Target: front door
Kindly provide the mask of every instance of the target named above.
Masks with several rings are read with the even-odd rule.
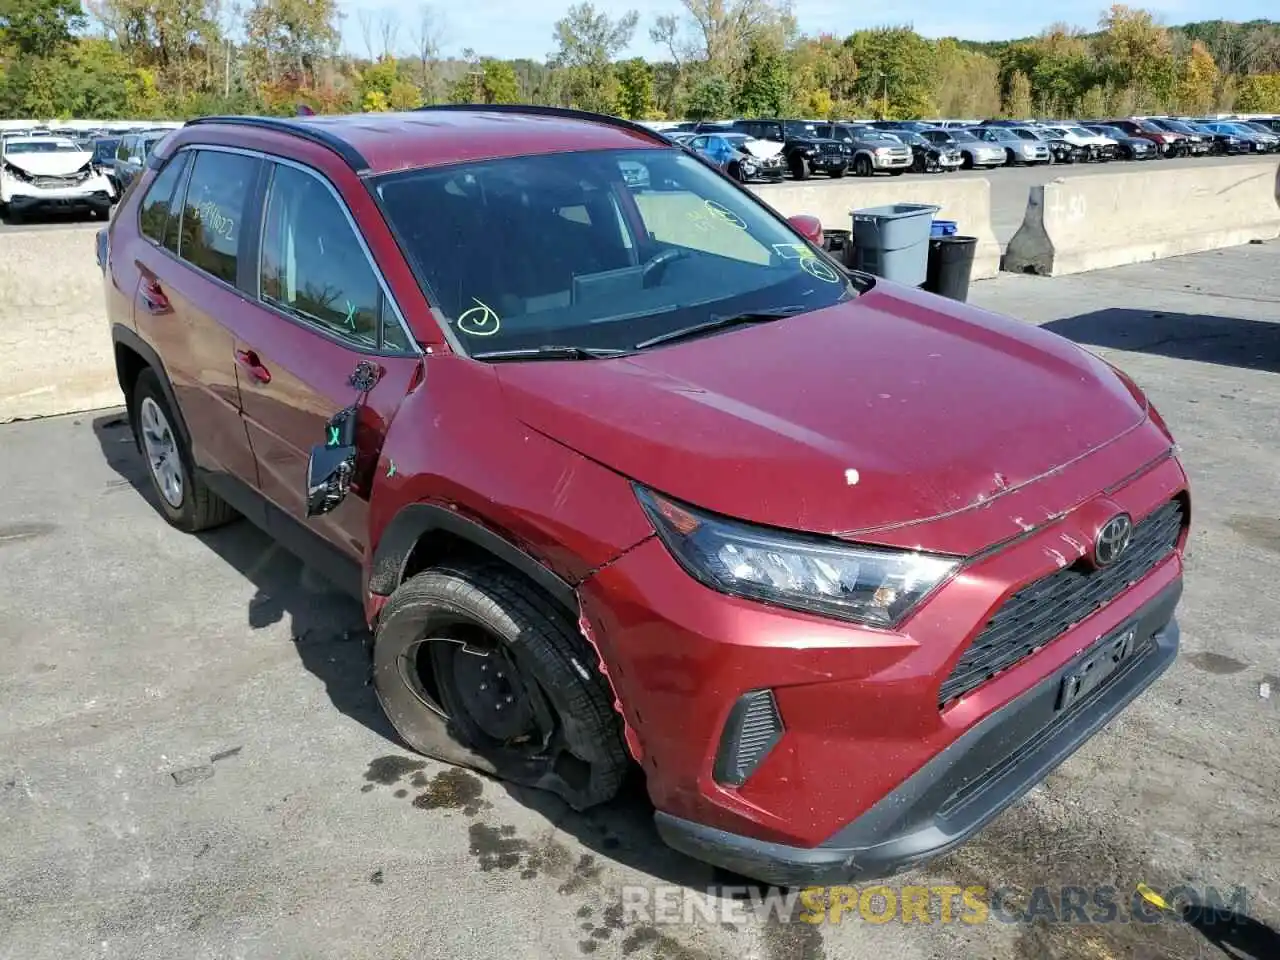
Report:
[[[352,557],[363,559],[366,540],[369,483],[387,430],[406,393],[420,382],[424,372],[419,351],[410,338],[385,285],[336,190],[317,172],[289,162],[274,163],[266,193],[259,261],[261,322],[241,332],[236,345],[243,411],[257,463],[260,489],[275,505],[301,521],[305,518],[306,470],[311,448],[325,441],[325,423],[341,409],[363,399],[356,440],[359,455],[351,493],[335,511],[305,522]],[[350,380],[363,361],[377,370],[378,382],[363,397]]]

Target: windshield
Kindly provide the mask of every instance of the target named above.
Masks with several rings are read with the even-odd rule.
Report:
[[[958,142],[969,142],[976,141],[978,138],[968,131],[964,130],[953,129],[948,131],[954,140]]]
[[[1234,133],[1244,135],[1251,136],[1257,132],[1237,123],[1232,124],[1222,124],[1226,129]]]
[[[1034,141],[1040,139],[1036,134],[1029,130],[1024,128],[1018,128],[1013,131],[1016,136],[1021,139]]]
[[[784,124],[785,135],[789,137],[802,138],[812,138],[817,136],[816,128],[814,124],[797,121],[786,121]]]
[[[919,146],[930,146],[929,141],[919,134],[908,130],[897,130],[893,132],[893,136],[901,142],[908,144]]]
[[[84,152],[73,141],[49,138],[39,138],[30,140],[8,141],[4,143],[4,152],[10,154],[37,153],[73,153]]]
[[[628,350],[644,340],[720,317],[772,311],[805,312],[825,308],[857,295],[853,282],[768,211],[699,160],[675,149],[641,149],[579,152],[511,158],[386,174],[375,181],[382,207],[428,295],[467,353],[528,349],[548,345]]]
[[[1141,120],[1136,122],[1139,129],[1143,130],[1150,133],[1160,133],[1165,131],[1151,122],[1146,120]]]
[[[1096,135],[1082,127],[1077,126],[1066,127],[1066,131],[1078,137],[1091,138]]]
[[[1120,129],[1109,126],[1101,125],[1089,128],[1103,135],[1115,139],[1129,139],[1129,135]]]
[[[992,139],[1002,141],[1013,141],[1019,139],[1008,128],[998,127],[985,129],[985,135],[987,139]]]

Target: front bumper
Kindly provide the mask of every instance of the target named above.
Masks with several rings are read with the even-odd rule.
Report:
[[[1003,165],[1006,161],[1006,156],[1003,151],[997,148],[988,150],[977,150],[971,149],[966,151],[971,158],[971,161],[974,166],[996,166]]]
[[[766,159],[756,158],[744,158],[740,160],[741,169],[747,178],[780,179],[786,175],[786,163],[780,154]]]
[[[847,169],[852,164],[852,155],[816,153],[808,157],[811,170],[822,172]]]
[[[1020,147],[1015,151],[1020,160],[1027,162],[1049,162],[1051,158],[1051,154],[1048,146],[1040,146],[1036,147]]]
[[[914,158],[910,152],[905,153],[880,155],[871,154],[873,169],[881,171],[910,169]]]
[[[1144,518],[1186,490],[1187,477],[1176,457],[1167,456],[1167,441],[1153,425],[1077,461],[1060,473],[1007,496],[1000,507],[1015,530],[1026,516],[1056,517],[976,558],[895,631],[864,628],[717,593],[688,575],[656,537],[644,541],[578,585],[585,632],[600,651],[633,754],[644,770],[648,791],[675,846],[718,863],[739,847],[793,850],[804,864],[810,857],[844,860],[822,852],[866,843],[857,827],[850,841],[845,832],[897,792],[972,730],[1064,669],[1098,640],[1135,618],[1183,575],[1180,551],[1166,557],[1129,587],[1040,646],[955,699],[940,701],[942,686],[992,618],[1016,593],[1073,563],[1096,532],[1098,519],[1120,510]],[[734,709],[745,693],[772,691],[783,735],[744,778],[726,779],[717,772]],[[991,518],[968,512],[929,522],[930,542],[940,551],[971,555],[989,534]],[[894,829],[906,836],[921,826],[924,807]],[[923,531],[917,531],[883,543],[908,548]],[[724,855],[706,837],[724,841]],[[1116,489],[1116,476],[1135,478]]]
[[[113,193],[112,187],[105,177],[100,175],[93,176],[74,186],[49,187],[25,181],[6,175],[0,185],[0,198],[11,207],[17,209],[30,209],[40,207],[60,208],[64,209],[109,207],[112,201]]]
[[[890,876],[949,851],[965,841],[1040,782],[1154,682],[1176,658],[1181,633],[1173,614],[1183,587],[1178,579],[1145,605],[1130,622],[1136,625],[1135,652],[1089,695],[1059,712],[1056,705],[1064,680],[1091,651],[1086,651],[1018,698],[984,718],[869,810],[815,848],[805,848],[758,840],[694,823],[659,811],[654,815],[658,831],[665,843],[691,856],[746,876],[780,886],[825,885]]]

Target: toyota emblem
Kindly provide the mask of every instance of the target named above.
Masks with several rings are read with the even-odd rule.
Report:
[[[1119,514],[1106,522],[1099,530],[1094,543],[1093,558],[1095,565],[1100,568],[1109,566],[1115,563],[1130,545],[1133,527],[1131,518],[1126,514]]]

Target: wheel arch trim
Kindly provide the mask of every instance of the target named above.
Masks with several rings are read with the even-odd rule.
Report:
[[[385,528],[371,556],[368,590],[370,594],[383,597],[390,596],[402,581],[407,564],[417,544],[434,533],[447,533],[478,547],[525,575],[548,593],[563,607],[576,615],[578,611],[577,595],[573,586],[534,557],[487,527],[444,506],[430,503],[414,503],[400,509]]]
[[[131,391],[126,388],[121,352],[122,347],[136,354],[155,372],[166,402],[173,416],[177,421],[176,426],[187,449],[191,449],[191,438],[185,419],[163,362],[157,352],[135,331],[119,323],[114,323],[112,329],[113,351],[118,383],[125,396],[126,406],[132,416],[134,400]]]

